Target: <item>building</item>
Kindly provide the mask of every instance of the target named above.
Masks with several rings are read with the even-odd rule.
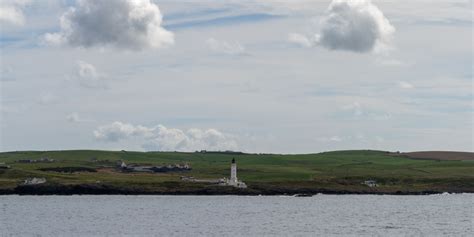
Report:
[[[33,163],[36,161],[34,160],[26,159],[22,159],[17,161],[19,163]]]
[[[19,163],[51,163],[55,161],[54,159],[51,159],[47,157],[43,157],[41,158],[36,160],[34,159],[23,159],[16,161]]]
[[[238,181],[237,176],[237,166],[235,162],[235,160],[233,157],[231,164],[231,173],[230,177],[229,182],[230,185],[234,185],[237,184]]]
[[[37,162],[51,163],[55,161],[55,160],[48,157],[43,157],[36,161]]]
[[[189,176],[181,176],[181,180],[187,182],[196,182],[201,183],[216,184],[220,186],[230,186],[238,188],[247,188],[247,185],[243,182],[239,180],[238,181],[237,172],[237,165],[235,159],[232,159],[231,164],[230,174],[230,178],[224,177],[225,178],[215,179],[197,179],[193,177]],[[190,168],[186,163],[184,168]]]
[[[237,165],[234,158],[233,157],[231,164],[231,170],[230,179],[224,179],[224,184],[226,185],[235,187],[240,188],[247,188],[246,184],[243,182],[238,180],[237,175]]]
[[[0,169],[10,169],[11,167],[11,166],[6,164],[2,162],[0,164]]]
[[[118,161],[117,164],[117,168],[121,170],[123,172],[142,172],[155,173],[176,172],[186,172],[192,170],[191,166],[187,163],[181,164],[175,164],[173,165],[171,164],[160,166],[143,165],[137,164],[127,164],[123,161]]]
[[[35,178],[29,178],[25,180],[24,179],[23,185],[36,185],[46,183],[46,179],[44,178],[39,178],[33,177]]]
[[[374,180],[367,180],[362,183],[363,184],[367,186],[372,188],[377,187],[378,187],[378,185],[376,181]]]

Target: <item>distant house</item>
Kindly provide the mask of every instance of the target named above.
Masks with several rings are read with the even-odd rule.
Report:
[[[43,157],[41,158],[36,160],[34,159],[23,159],[16,161],[19,163],[51,163],[55,161],[54,159],[51,159],[47,157]]]
[[[36,161],[39,162],[43,162],[48,163],[56,161],[53,159],[51,159],[47,157],[43,157],[38,160]]]
[[[34,160],[26,159],[22,159],[17,161],[19,163],[33,163],[36,161]]]
[[[171,165],[171,164],[163,166],[151,166],[135,164],[129,164],[127,165],[124,161],[120,161],[116,164],[120,170],[124,172],[148,172],[153,173],[153,172],[157,173],[172,172],[178,172],[187,171],[191,170],[191,168],[187,163],[183,164],[177,164]]]
[[[26,179],[23,183],[23,185],[36,185],[44,183],[46,183],[46,179],[44,178],[39,178],[33,177],[35,178],[30,178]]]
[[[374,180],[367,180],[362,183],[363,184],[369,187],[377,187],[378,185],[376,181]]]

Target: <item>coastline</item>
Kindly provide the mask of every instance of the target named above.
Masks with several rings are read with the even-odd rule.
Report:
[[[328,194],[421,195],[447,193],[474,193],[474,160],[467,159],[474,155],[468,152],[462,160],[439,160],[411,159],[396,153],[366,150],[356,151],[340,151],[302,155],[246,154],[202,152],[187,153],[173,152],[123,152],[76,150],[70,151],[20,152],[0,153],[0,159],[4,164],[4,169],[0,169],[0,195],[16,194],[21,195],[246,195],[288,195],[309,196],[317,194]],[[167,167],[166,172],[155,172],[157,167]],[[234,185],[242,181],[242,186]],[[445,159],[451,158],[442,153]]]
[[[54,195],[60,195],[64,196],[73,195],[178,195],[187,196],[191,195],[204,196],[231,195],[238,196],[278,196],[282,195],[287,196],[298,196],[302,197],[320,194],[341,195],[427,195],[447,193],[453,194],[468,193],[474,193],[474,190],[462,190],[458,189],[454,190],[397,190],[389,191],[373,189],[374,190],[340,190],[321,188],[315,188],[311,189],[305,188],[281,189],[241,189],[233,188],[211,187],[201,188],[190,190],[151,190],[115,187],[103,185],[37,185],[35,186],[20,186],[10,189],[0,189],[0,195],[39,195],[43,196]]]

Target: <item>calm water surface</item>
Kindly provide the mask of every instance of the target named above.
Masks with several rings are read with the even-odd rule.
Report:
[[[408,196],[346,195],[318,195],[310,197],[264,196],[260,197],[242,196],[0,196],[0,236],[7,236],[340,236],[474,236],[473,228],[474,222],[474,194],[458,194],[454,195]]]

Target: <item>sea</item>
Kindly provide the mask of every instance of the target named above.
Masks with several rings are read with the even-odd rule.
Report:
[[[22,196],[12,195],[0,196],[0,236],[226,236],[450,236],[474,236],[474,194],[440,194],[438,195],[409,196],[375,195],[315,195],[311,197],[277,196],[138,196],[115,195],[31,196]]]

